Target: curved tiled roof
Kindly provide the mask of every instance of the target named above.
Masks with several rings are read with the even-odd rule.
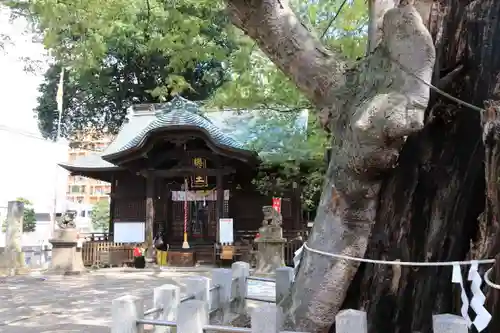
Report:
[[[81,156],[71,162],[67,162],[59,163],[58,165],[69,171],[82,170],[86,170],[90,171],[95,170],[103,170],[118,169],[119,167],[106,161],[102,159],[102,155],[98,154],[90,154],[85,156]]]
[[[240,150],[247,150],[243,144],[225,133],[204,116],[196,104],[177,95],[170,102],[163,104],[156,114],[156,118],[152,121],[129,141],[120,148],[113,152],[113,155],[136,147],[141,144],[150,132],[159,129],[167,129],[171,127],[187,126],[196,127],[207,132],[210,137],[217,145]],[[106,155],[102,157],[107,158]]]
[[[116,156],[142,144],[151,131],[166,129],[180,129],[184,128],[198,129],[206,134],[212,143],[223,149],[226,148],[243,154],[242,158],[248,159],[248,154],[257,155],[263,160],[278,162],[290,159],[306,160],[310,154],[308,147],[304,146],[308,121],[308,110],[303,110],[298,113],[281,112],[277,110],[260,109],[246,110],[210,110],[204,114],[197,104],[176,95],[170,102],[159,104],[138,105],[131,107],[127,118],[116,137],[103,153],[79,158],[72,162],[59,164],[64,168],[72,172],[82,172],[111,171],[121,169],[116,162]]]

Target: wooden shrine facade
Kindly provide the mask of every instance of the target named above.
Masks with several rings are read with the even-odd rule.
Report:
[[[183,178],[155,178],[153,183],[150,179],[124,171],[126,172],[117,173],[112,184],[110,233],[113,234],[113,222],[128,222],[147,221],[149,217],[153,222],[153,231],[155,235],[160,231],[165,233],[167,242],[171,248],[180,248],[183,240],[185,206],[182,194],[180,198],[175,197],[183,192]],[[207,189],[197,190],[201,195],[188,200],[188,240],[191,246],[202,245],[212,245],[217,242],[217,222],[219,217],[233,217],[235,241],[253,237],[262,223],[262,206],[271,204],[272,198],[263,195],[251,189],[240,188],[231,182],[230,177],[224,177],[224,197],[218,198],[216,182],[210,180]],[[290,191],[290,196],[282,199],[283,228],[286,234],[293,234],[294,231],[303,229],[300,208],[300,198],[297,192]],[[148,185],[155,188],[148,192]],[[148,212],[152,207],[153,213]]]
[[[243,237],[253,238],[262,222],[262,206],[272,204],[272,198],[264,196],[254,189],[252,182],[261,161],[257,153],[249,149],[213,124],[204,114],[199,111],[197,105],[180,97],[175,97],[172,101],[157,107],[153,105],[138,106],[129,114],[128,119],[114,140],[103,154],[85,157],[70,163],[59,164],[74,174],[111,182],[110,205],[110,234],[115,234],[115,223],[145,222],[145,236],[148,243],[161,231],[164,235],[163,239],[173,248],[180,248],[183,241],[185,218],[190,247],[215,244],[218,239],[218,220],[225,217],[232,218],[236,241]],[[299,189],[292,189],[282,200],[283,229],[285,234],[303,229]]]
[[[223,153],[212,150],[206,139],[194,132],[185,131],[159,136],[152,140],[147,149],[138,151],[135,155],[129,155],[126,162],[127,170],[117,172],[113,175],[111,199],[111,219],[110,232],[113,233],[113,222],[146,221],[146,233],[156,235],[161,231],[165,236],[164,240],[171,246],[176,247],[182,245],[184,229],[184,221],[187,216],[187,226],[188,240],[190,244],[214,244],[218,238],[218,219],[228,217],[232,218],[236,234],[241,234],[243,230],[254,231],[260,227],[262,220],[262,205],[271,205],[271,198],[260,195],[251,184],[257,165],[257,160],[233,157],[231,153]],[[300,207],[300,198],[296,195],[284,199],[283,210],[285,214],[284,229],[300,229],[300,210],[294,211],[292,207]],[[185,195],[187,198],[187,215],[186,209]]]

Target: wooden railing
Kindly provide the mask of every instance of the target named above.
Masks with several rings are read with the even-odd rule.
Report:
[[[133,245],[131,244],[107,242],[108,241],[92,241],[88,242],[83,242],[82,253],[83,262],[85,266],[121,266],[124,264],[133,260]]]
[[[80,237],[84,239],[86,241],[110,241],[112,238],[112,234],[110,233],[80,233]]]
[[[284,251],[284,255],[285,265],[290,267],[294,267],[293,259],[295,255],[295,251],[296,251],[302,246],[303,242],[304,241],[297,240],[293,240],[285,244]]]
[[[85,239],[82,251],[84,266],[93,266],[97,265],[108,266],[120,266],[124,263],[131,261],[133,258],[133,244],[116,243],[109,241],[112,235],[108,233],[89,233],[79,235]],[[285,244],[284,251],[284,259],[287,266],[293,267],[293,259],[295,251],[301,247],[303,242],[297,238],[297,235],[302,235],[304,231],[290,230],[284,232],[284,237],[290,240]],[[249,253],[241,253],[240,257],[248,260],[251,256],[251,252],[256,250],[255,246],[251,246],[258,230],[239,230],[235,232],[235,238],[244,240],[250,245],[242,246],[240,241],[235,242],[238,246],[239,252],[244,252],[244,248],[248,249]],[[216,252],[214,243],[211,250],[208,251],[212,253],[213,260],[215,265]]]

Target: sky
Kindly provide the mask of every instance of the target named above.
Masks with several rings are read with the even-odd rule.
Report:
[[[0,9],[0,31],[5,34],[9,35],[14,44],[7,45],[4,51],[0,53],[0,73],[2,73],[0,81],[0,118],[0,124],[7,125],[32,132],[38,132],[36,121],[34,117],[33,109],[36,105],[37,89],[42,80],[42,75],[44,68],[37,74],[29,73],[24,70],[24,62],[18,58],[25,57],[30,57],[37,60],[44,60],[46,64],[49,58],[45,56],[43,45],[34,43],[31,40],[32,35],[25,33],[27,26],[27,22],[23,19],[17,19],[13,22],[10,22],[9,13],[6,9]]]
[[[55,164],[67,160],[67,143],[63,142],[57,144],[42,139],[39,132],[33,110],[37,106],[38,87],[43,78],[43,73],[47,67],[49,60],[42,45],[32,42],[32,35],[26,33],[27,22],[23,19],[18,19],[13,22],[9,21],[9,14],[7,10],[0,8],[0,32],[10,35],[13,45],[7,45],[3,51],[0,50],[0,151],[2,163],[0,163],[0,208],[5,207],[8,200],[12,200],[19,196],[24,197],[34,202],[36,212],[51,212],[55,190],[56,174],[57,169],[58,206],[64,201],[66,190],[66,172]],[[25,71],[25,63],[19,58],[28,57],[38,60],[42,60],[43,66],[37,73],[29,73]]]

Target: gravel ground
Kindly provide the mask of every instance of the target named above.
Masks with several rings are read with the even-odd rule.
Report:
[[[145,299],[145,308],[152,308],[153,289],[158,286],[169,283],[181,286],[182,293],[185,294],[182,278],[191,275],[202,275],[209,276],[210,272],[202,271],[190,272],[184,271],[180,272],[124,271],[110,269],[82,275],[65,277],[57,276],[25,276],[5,278],[0,278],[0,333],[38,333],[73,332],[100,333],[109,332],[112,300],[126,294],[136,295]],[[274,298],[274,284],[265,282],[249,281],[249,295],[255,297]],[[256,306],[259,302],[248,302],[249,311]]]

